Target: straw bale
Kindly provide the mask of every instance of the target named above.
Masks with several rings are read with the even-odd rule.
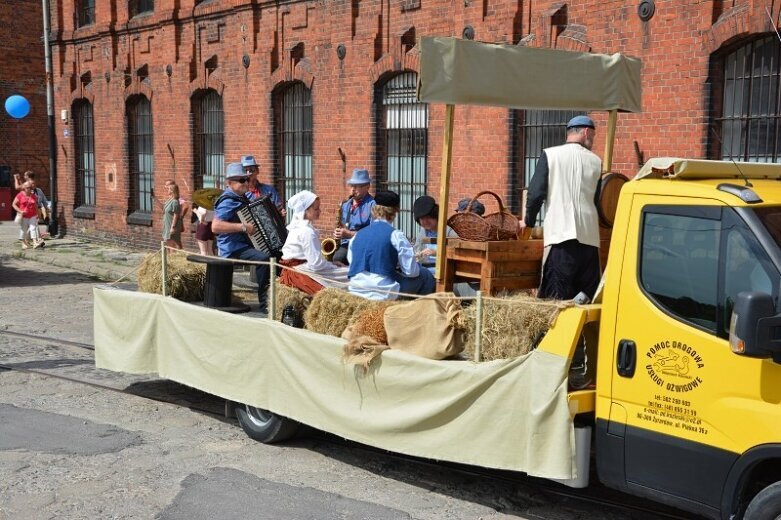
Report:
[[[304,317],[305,327],[312,331],[337,337],[341,337],[347,326],[354,322],[360,312],[365,310],[380,307],[384,310],[388,305],[396,302],[378,301],[370,300],[351,294],[347,291],[336,288],[325,288],[316,294],[308,308]]]
[[[280,283],[276,283],[276,300],[277,298],[274,320],[281,321],[283,312],[286,306],[292,305],[299,315],[303,318],[308,307],[312,300],[312,296],[297,289]],[[270,290],[268,293],[268,308],[271,309]]]
[[[186,261],[186,252],[169,252],[167,256],[167,267],[166,290],[168,295],[183,301],[198,301],[203,300],[206,265]],[[162,294],[162,262],[160,253],[153,253],[145,256],[141,263],[138,273],[138,286],[140,291],[151,293]]]
[[[356,312],[350,322],[355,334],[369,337],[383,345],[387,345],[388,341],[384,323],[384,313],[387,308],[398,303],[395,301],[378,302],[373,306]]]
[[[492,299],[485,299],[483,306],[483,313],[481,359],[487,361],[498,359],[509,359],[526,354],[535,346],[550,327],[562,309],[572,306],[572,302],[555,300],[542,300],[526,295],[516,295]],[[476,305],[472,304],[464,309],[459,327],[464,329],[466,342],[465,353],[470,359],[474,357],[475,335]]]

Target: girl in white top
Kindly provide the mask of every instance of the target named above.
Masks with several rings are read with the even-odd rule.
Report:
[[[326,261],[321,252],[321,244],[318,233],[312,224],[320,218],[320,199],[311,191],[305,190],[296,194],[288,200],[287,205],[293,216],[288,227],[288,236],[282,249],[282,265],[293,268],[295,272],[285,268],[280,276],[280,282],[297,288],[309,294],[314,294],[324,286],[344,287],[347,281],[347,268],[342,265]]]

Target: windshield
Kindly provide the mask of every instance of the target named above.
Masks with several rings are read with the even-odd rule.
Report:
[[[772,238],[777,246],[781,247],[781,206],[771,206],[767,207],[752,208],[752,210],[757,216]]]

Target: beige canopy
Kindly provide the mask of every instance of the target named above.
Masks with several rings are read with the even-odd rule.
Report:
[[[421,41],[421,60],[418,91],[420,101],[435,103],[497,106],[513,108],[597,110],[641,111],[641,61],[618,54],[604,55],[510,45],[491,44],[446,37],[424,37]]]

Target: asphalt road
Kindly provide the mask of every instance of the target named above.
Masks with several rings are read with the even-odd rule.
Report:
[[[533,479],[518,484],[462,473],[443,466],[426,465],[315,434],[280,445],[264,445],[248,439],[234,420],[195,410],[222,410],[222,401],[174,383],[95,369],[92,351],[52,341],[31,339],[19,333],[85,343],[92,343],[92,288],[98,280],[51,265],[7,258],[0,262],[0,362],[17,370],[0,370],[0,518],[27,519],[65,518],[258,519],[401,519],[444,520],[532,518],[566,520],[601,518],[618,520],[654,518],[653,514],[629,513],[558,496],[540,489]],[[119,392],[18,370],[35,370],[123,390]],[[149,398],[173,400],[174,404],[155,402]]]

